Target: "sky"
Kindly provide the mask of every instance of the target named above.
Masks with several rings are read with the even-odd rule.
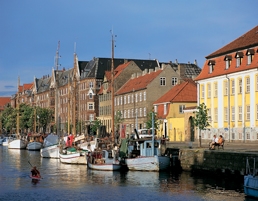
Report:
[[[111,58],[111,42],[113,33],[115,41],[114,57],[132,59],[156,59],[162,62],[174,61],[177,59],[179,63],[192,63],[196,60],[199,67],[203,67],[206,56],[226,45],[258,25],[257,14],[258,0],[245,1],[241,0],[135,0],[0,0],[0,96],[11,96],[17,92],[18,78],[19,76],[21,85],[33,82],[34,78],[41,78],[45,75],[51,75],[52,70],[55,66],[54,60],[58,46],[58,41],[60,41],[59,53],[60,57],[59,61],[60,65],[59,69],[68,69],[73,67],[73,54],[77,53],[79,61],[89,61],[94,57]]]

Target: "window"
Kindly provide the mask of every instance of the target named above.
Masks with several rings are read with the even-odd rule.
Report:
[[[120,101],[119,102],[119,97],[117,97],[117,105],[119,105]]]
[[[127,96],[125,94],[124,99],[124,106],[126,104],[126,100]]]
[[[247,77],[246,80],[246,93],[250,93],[250,77]]]
[[[258,76],[257,74],[255,78],[256,84],[256,91],[258,91]]]
[[[128,118],[130,118],[130,109],[128,109]]]
[[[140,112],[139,117],[142,117],[142,108],[140,108]]]
[[[128,95],[128,104],[130,104],[130,95]]]
[[[248,49],[246,53],[247,57],[247,65],[250,65],[252,63],[254,54],[254,49],[249,49],[249,51]]]
[[[167,113],[167,104],[164,104],[164,115],[168,114]]]
[[[210,60],[208,63],[209,67],[209,73],[212,73],[214,71],[215,61],[214,60]]]
[[[202,85],[201,88],[202,98],[204,98],[204,85]]]
[[[124,118],[127,118],[127,111],[125,109],[124,114]]]
[[[123,97],[121,95],[120,100],[120,105],[123,105]]]
[[[89,103],[88,106],[88,110],[94,110],[94,104],[93,103]]]
[[[239,85],[239,93],[242,93],[242,81],[241,77],[238,81]]]
[[[249,122],[250,118],[250,105],[247,105],[246,108],[246,120],[248,120]]]
[[[232,115],[231,116],[231,121],[235,121],[235,107],[233,105],[231,108]]]
[[[182,114],[185,107],[185,105],[179,105],[179,113]]]
[[[216,108],[214,108],[214,122],[217,122],[218,120],[218,109]]]
[[[135,94],[135,101],[137,104],[138,100],[138,94]]]
[[[146,107],[144,107],[144,117],[146,117],[147,116]]]
[[[89,87],[92,88],[93,88],[93,82],[89,82]]]
[[[217,88],[217,83],[214,83],[214,97],[217,97],[218,93]]]
[[[177,77],[172,77],[172,83],[171,81],[172,86],[178,85],[177,84],[178,80]]]
[[[161,77],[160,80],[160,84],[161,86],[165,86],[166,84],[166,78],[165,77]]]
[[[235,57],[236,59],[236,67],[238,67],[242,64],[243,52],[237,52]]]
[[[224,95],[227,96],[228,94],[228,81],[224,81]]]
[[[157,113],[157,105],[155,105],[154,108],[154,112]]]
[[[142,93],[140,91],[139,98],[140,100],[138,101],[142,102]]]
[[[89,93],[89,99],[92,99],[93,97],[92,93]]]
[[[134,115],[134,109],[131,109],[131,116],[133,119]]]
[[[89,120],[92,121],[94,121],[94,114],[90,114],[89,116]]]
[[[234,79],[231,81],[231,85],[232,95],[236,94],[235,93],[235,81]]]
[[[224,121],[228,121],[228,108],[226,107],[224,107]]]
[[[143,100],[146,101],[146,90],[143,94]]]
[[[208,95],[207,95],[209,99],[211,96],[211,84],[209,82],[207,86],[208,90]]]
[[[256,104],[256,120],[258,120],[258,104]]]
[[[238,121],[242,121],[242,106],[239,106],[238,111]]]
[[[231,64],[232,56],[225,56],[224,60],[226,64],[226,67],[224,68],[229,69]]]
[[[132,103],[134,103],[134,94],[131,95]]]

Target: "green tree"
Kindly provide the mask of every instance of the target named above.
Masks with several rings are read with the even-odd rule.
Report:
[[[115,129],[118,130],[119,130],[119,127],[120,125],[124,120],[122,113],[119,109],[116,113],[115,117],[113,118],[115,118],[114,121]]]
[[[33,117],[34,112],[33,107],[29,106],[25,104],[21,104],[20,107],[20,112],[19,110],[20,118],[20,125],[19,125],[21,130],[26,130],[26,131],[30,128],[32,131],[33,129],[34,122],[33,119],[30,117]]]
[[[152,127],[152,114],[153,112],[150,112],[149,114],[148,112],[146,125],[147,129],[153,128]],[[157,129],[158,128],[158,124],[157,113],[154,112],[154,125],[154,129]]]
[[[199,131],[199,147],[201,147],[201,130],[205,130],[209,125],[210,127],[209,121],[208,123],[208,118],[209,120],[207,105],[206,107],[205,103],[201,103],[197,108],[197,111],[195,112],[194,123],[195,126],[198,127]]]
[[[16,110],[9,105],[6,107],[5,108],[1,114],[2,127],[4,128],[6,132],[11,132],[15,127],[16,129],[17,114]]]
[[[93,133],[97,133],[98,130],[102,124],[100,120],[97,118],[91,123],[91,129]]]
[[[38,107],[37,110],[36,115],[37,113],[37,119],[39,126],[39,127],[43,128],[43,132],[46,132],[46,129],[53,120],[52,121],[53,115],[53,110],[48,108],[42,108]]]

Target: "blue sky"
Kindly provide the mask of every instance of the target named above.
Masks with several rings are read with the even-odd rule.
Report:
[[[73,52],[77,53],[79,60],[84,61],[90,60],[94,57],[111,57],[111,29],[116,36],[115,58],[156,59],[162,62],[173,61],[177,60],[181,63],[193,62],[197,60],[198,65],[202,68],[206,56],[232,41],[257,25],[257,14],[258,0],[245,1],[241,0],[216,0],[212,1],[204,0],[160,0],[38,0],[0,0],[0,22],[1,26],[0,37],[0,96],[10,96],[17,92],[17,81],[19,76],[21,85],[33,82],[34,77],[40,78],[44,75],[51,75],[58,43],[60,41],[60,68],[73,68]]]

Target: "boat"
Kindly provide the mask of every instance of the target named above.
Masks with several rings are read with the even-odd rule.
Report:
[[[253,164],[253,169],[252,173],[250,167],[249,163],[249,159],[247,157],[246,166],[246,173],[247,173],[244,177],[244,191],[245,195],[253,197],[258,198],[258,176],[255,167],[255,159],[254,157]]]
[[[30,175],[30,178],[33,180],[41,180],[42,178],[43,177],[34,176]]]
[[[147,138],[142,138],[138,140],[134,140],[129,143],[131,143],[128,147],[128,151],[129,155],[125,158],[125,162],[129,170],[144,171],[161,171],[166,170],[169,168],[170,164],[170,160],[169,156],[163,155],[161,153],[161,145],[162,147],[161,140],[154,139],[154,143],[151,139]],[[154,144],[154,148],[152,145]]]
[[[12,141],[8,144],[8,148],[11,149],[26,149],[27,144],[27,140],[23,137],[22,137],[19,135],[17,135],[17,138]]]
[[[8,137],[4,137],[4,138],[2,142],[3,147],[4,146],[8,146],[9,143],[14,140],[14,138],[9,136]]]
[[[43,146],[40,150],[40,153],[41,157],[46,158],[54,158],[59,159],[59,140],[58,136],[53,134],[49,134],[44,140]]]
[[[59,157],[61,162],[63,163],[70,164],[79,164],[86,165],[87,163],[87,161],[85,156],[87,153],[87,151],[81,150],[77,150],[76,148],[72,147],[70,147],[63,149],[60,147]]]
[[[99,151],[95,151],[91,152],[86,156],[87,158],[87,164],[88,168],[95,170],[110,171],[116,171],[121,169],[122,167],[122,166],[119,160],[117,160],[115,155],[113,151],[101,150]]]
[[[28,134],[29,141],[26,148],[28,149],[26,150],[39,151],[43,146],[43,138],[41,134]]]

